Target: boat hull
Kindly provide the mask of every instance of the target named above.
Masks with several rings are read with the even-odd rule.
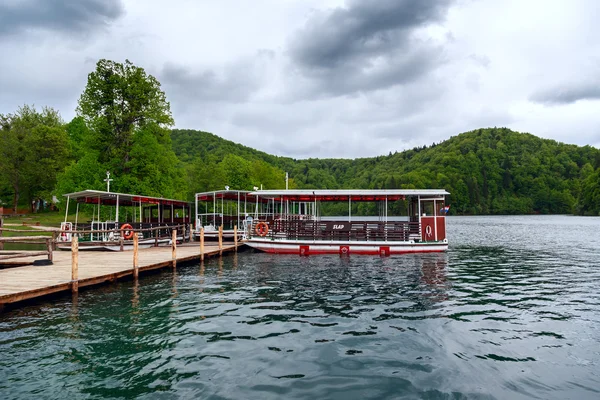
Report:
[[[253,238],[245,242],[248,246],[267,253],[284,254],[312,255],[323,254],[333,254],[348,255],[352,254],[367,255],[381,255],[386,256],[398,254],[415,253],[420,253],[443,252],[447,250],[448,244],[447,240],[436,242],[387,242],[383,241],[379,242],[357,241],[311,241],[258,239]]]

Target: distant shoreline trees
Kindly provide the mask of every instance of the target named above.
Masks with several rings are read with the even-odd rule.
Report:
[[[12,209],[15,214],[20,201],[24,198],[28,204],[38,198],[51,199],[51,194],[55,187],[58,173],[62,171],[70,156],[67,132],[58,112],[50,108],[44,108],[39,112],[32,106],[25,105],[17,109],[14,114],[0,115],[0,189],[4,185],[4,192],[10,191],[12,195]]]

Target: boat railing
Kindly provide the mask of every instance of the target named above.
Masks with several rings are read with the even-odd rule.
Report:
[[[133,232],[138,233],[140,239],[153,239],[170,238],[173,230],[176,230],[178,236],[182,236],[184,240],[189,240],[190,230],[189,224],[148,223],[135,223],[133,222],[117,223],[113,221],[102,224],[95,222],[75,224],[69,229],[61,229],[54,232],[55,237],[55,242],[70,242],[72,235],[77,234],[80,244],[84,244],[87,242],[98,241],[110,243],[118,243],[124,240],[131,239]],[[99,225],[108,229],[98,229]]]
[[[419,222],[403,221],[390,221],[386,222],[380,221],[316,221],[295,219],[291,220],[276,219],[262,221],[267,223],[268,227],[267,237],[294,240],[330,240],[339,241],[343,240],[352,241],[407,241],[420,239],[420,226]],[[257,235],[255,228],[257,223],[261,221],[257,221],[253,224],[252,237]]]
[[[195,231],[199,232],[200,227],[211,226],[218,228],[219,226],[223,225],[224,229],[233,230],[235,226],[241,225],[242,221],[245,218],[240,216],[240,217],[233,215],[225,215],[221,216],[220,214],[198,214],[197,219],[198,223]]]

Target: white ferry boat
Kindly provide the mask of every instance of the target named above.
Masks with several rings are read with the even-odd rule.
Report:
[[[399,189],[395,190],[268,190],[251,192],[249,196],[256,196],[256,211],[247,225],[247,245],[261,251],[272,253],[308,255],[321,254],[358,254],[387,256],[396,254],[424,252],[442,252],[448,249],[448,241],[446,235],[446,214],[450,208],[445,203],[448,192],[442,189]],[[344,207],[348,215],[340,217],[327,217],[325,214],[338,213]]]

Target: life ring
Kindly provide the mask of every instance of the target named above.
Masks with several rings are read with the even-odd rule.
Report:
[[[133,237],[134,231],[133,233],[133,228],[130,224],[126,223],[127,224],[123,224],[120,229],[121,231],[121,236],[125,239],[130,239]]]
[[[425,231],[427,236],[430,237],[432,236],[432,230],[431,225],[427,225]]]
[[[263,221],[256,224],[255,231],[258,236],[264,237],[268,234],[269,228],[267,223]]]

